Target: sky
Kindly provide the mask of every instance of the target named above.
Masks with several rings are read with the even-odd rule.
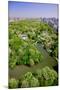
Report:
[[[44,3],[46,4],[42,3],[38,3],[24,2],[19,2],[13,1],[9,1],[8,4],[8,13],[9,17],[14,18],[12,17],[26,18],[33,18],[46,17],[46,18],[51,17],[56,17],[57,19],[58,15],[58,5],[56,4],[48,4]]]

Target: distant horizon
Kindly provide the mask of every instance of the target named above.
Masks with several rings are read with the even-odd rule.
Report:
[[[54,18],[52,17],[57,18],[58,18],[58,4],[53,4],[43,3],[39,3],[25,2],[20,2],[16,1],[18,2],[14,1],[9,1],[8,4],[8,12],[9,16],[7,17],[12,18]]]
[[[54,18],[58,19],[58,17],[7,17],[10,19],[38,19],[43,18],[41,19],[45,18],[47,19],[50,18]]]

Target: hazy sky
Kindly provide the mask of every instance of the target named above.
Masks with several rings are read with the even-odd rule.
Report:
[[[9,14],[9,17],[20,17],[21,19],[21,17],[25,18],[26,17],[30,18],[34,18],[37,17],[35,18],[40,17],[58,17],[58,5],[56,4],[47,4],[37,3],[33,3],[21,2],[9,1],[8,4],[8,8],[9,12],[8,10]]]

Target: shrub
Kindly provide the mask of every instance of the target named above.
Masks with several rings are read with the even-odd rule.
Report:
[[[18,86],[19,81],[15,79],[14,80],[13,78],[9,80],[9,88],[17,88]]]

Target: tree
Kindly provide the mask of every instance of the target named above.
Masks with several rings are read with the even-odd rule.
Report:
[[[24,80],[25,79],[29,81],[33,76],[31,72],[27,72],[24,76]]]
[[[17,57],[12,56],[11,58],[10,56],[9,62],[9,66],[10,68],[14,68],[16,65],[16,61],[17,63],[16,58]]]
[[[38,78],[40,85],[41,86],[49,86],[54,84],[54,82],[57,78],[57,72],[55,70],[51,69],[50,68],[46,66],[46,67],[40,70],[37,70],[35,74],[35,77]]]
[[[37,78],[33,77],[30,82],[30,87],[38,87],[39,86],[39,82]]]
[[[14,80],[13,78],[9,80],[9,88],[17,88],[18,86],[19,81],[15,79]]]
[[[21,86],[21,88],[25,88],[29,87],[29,82],[27,80],[23,80]]]
[[[29,65],[32,66],[34,65],[34,60],[32,59],[29,60]]]
[[[27,72],[24,77],[24,80],[22,82],[22,87],[32,87],[39,86],[39,82],[37,78],[35,78],[31,72]]]

